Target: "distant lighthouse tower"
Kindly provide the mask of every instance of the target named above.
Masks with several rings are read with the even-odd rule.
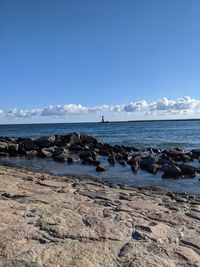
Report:
[[[102,115],[102,121],[100,122],[104,123],[105,122],[104,117],[104,115]]]

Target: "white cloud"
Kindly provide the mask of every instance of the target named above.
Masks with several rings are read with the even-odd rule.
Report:
[[[15,108],[9,111],[0,110],[0,116],[3,117],[19,118],[40,117],[61,117],[73,115],[98,114],[108,113],[119,114],[123,114],[140,113],[146,115],[154,115],[158,116],[165,115],[174,115],[197,114],[200,112],[200,100],[196,99],[186,96],[187,97],[180,98],[176,100],[169,99],[165,97],[157,101],[151,103],[147,103],[147,101],[143,100],[124,105],[102,105],[90,107],[83,106],[80,104],[71,104],[50,106],[43,108],[38,108],[27,110],[21,110]]]

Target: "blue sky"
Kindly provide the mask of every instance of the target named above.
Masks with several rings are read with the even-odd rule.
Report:
[[[0,115],[0,123],[13,122],[88,121],[97,120],[103,112],[110,119],[141,119],[181,117],[199,117],[200,81],[200,0],[194,0],[97,0],[16,0],[0,0]]]

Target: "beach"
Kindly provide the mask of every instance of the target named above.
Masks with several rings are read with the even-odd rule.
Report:
[[[0,266],[5,267],[124,267],[150,267],[200,266],[200,194],[182,192],[182,187],[187,192],[187,180],[199,191],[199,165],[200,149],[185,150],[178,148],[160,149],[152,147],[139,149],[133,146],[115,145],[100,142],[95,136],[77,133],[68,133],[63,135],[54,135],[35,137],[0,137],[0,154],[1,158],[0,169]],[[109,180],[109,170],[120,169],[129,171],[136,182],[147,174],[150,178],[151,186],[145,186],[144,182],[133,185],[123,183],[123,172],[119,173],[121,179]],[[66,175],[53,173],[54,168],[64,168],[68,170],[70,166],[83,172],[85,168],[90,168],[97,174],[97,178],[83,175]],[[159,175],[160,180],[167,181],[171,186],[171,190],[155,185]],[[40,169],[34,169],[34,161]],[[101,177],[108,177],[107,181]],[[17,166],[16,162],[22,164]]]
[[[23,169],[5,166],[0,166],[0,186],[1,190],[0,199],[0,225],[1,229],[0,242],[0,266],[18,267],[33,266],[53,267],[64,266],[100,267],[155,266],[200,266],[200,239],[199,235],[200,227],[200,197],[193,195],[170,193],[158,188],[140,188],[115,185],[97,181],[75,177],[57,176],[30,171]]]

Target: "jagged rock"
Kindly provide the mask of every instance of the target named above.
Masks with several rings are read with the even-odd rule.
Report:
[[[37,150],[40,148],[34,143],[34,141],[30,138],[24,138],[22,142],[22,146],[26,151]]]
[[[48,148],[53,146],[55,141],[55,137],[54,135],[52,136],[43,136],[37,139],[35,142],[40,148]]]

